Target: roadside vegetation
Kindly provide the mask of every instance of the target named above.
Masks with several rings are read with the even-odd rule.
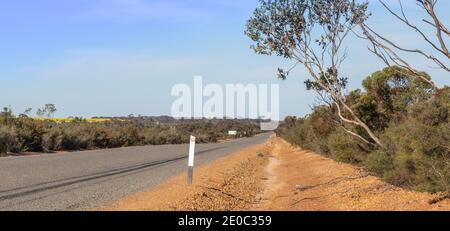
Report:
[[[409,53],[409,58],[415,56],[435,69],[439,69],[444,75],[450,73],[450,53],[448,47],[450,32],[439,17],[439,0],[415,1],[418,8],[424,15],[424,19],[408,18],[401,1],[393,3],[379,0],[386,13],[395,18],[394,22],[413,30],[424,43],[414,47],[406,47],[401,43],[389,40],[382,31],[376,31],[367,23],[372,14],[368,10],[369,1],[338,0],[334,1],[320,0],[282,0],[270,1],[262,0],[260,5],[248,21],[246,33],[254,43],[253,48],[257,54],[282,57],[292,64],[289,68],[278,70],[280,79],[288,78],[294,68],[303,67],[307,73],[305,83],[307,89],[315,92],[318,100],[310,115],[302,118],[288,117],[277,131],[278,135],[305,149],[314,151],[343,162],[352,163],[363,167],[393,184],[421,191],[436,192],[447,192],[450,197],[450,88],[446,86],[438,86],[426,72],[417,70],[404,56]],[[346,44],[351,44],[351,39],[361,39],[368,43],[368,55],[375,55],[387,67],[372,74],[363,81],[361,90],[348,89],[349,76],[344,75],[343,67],[349,54]]]
[[[432,90],[431,86],[423,82],[411,80],[408,75],[397,68],[386,68],[373,74],[363,81],[364,90],[355,90],[346,95],[346,102],[380,138],[383,146],[370,145],[355,137],[347,132],[348,127],[344,127],[340,122],[336,106],[317,105],[311,114],[303,118],[287,117],[277,133],[286,140],[303,148],[316,152],[343,162],[355,164],[362,166],[393,184],[410,188],[420,191],[436,192],[449,190],[450,176],[450,88],[446,87],[436,91]],[[354,128],[356,133],[366,139],[364,132]]]
[[[216,142],[221,139],[229,138],[228,131],[235,129],[238,133],[237,137],[250,137],[260,132],[258,122],[249,120],[179,120],[164,118],[160,119],[139,117],[127,118],[96,118],[92,119],[74,118],[65,119],[37,118],[31,118],[24,114],[15,117],[9,108],[4,108],[0,115],[0,154],[5,155],[9,153],[69,151],[95,149],[115,148],[120,147],[150,145],[175,144],[188,143],[190,135],[196,135],[198,143]]]

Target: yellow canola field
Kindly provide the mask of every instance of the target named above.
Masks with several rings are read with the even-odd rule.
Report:
[[[74,119],[72,118],[33,118],[33,119],[41,121],[52,121],[58,123],[69,123],[74,121]],[[87,122],[92,123],[97,123],[108,122],[112,120],[110,119],[102,119],[98,118],[94,119],[90,118],[92,119],[86,119]]]

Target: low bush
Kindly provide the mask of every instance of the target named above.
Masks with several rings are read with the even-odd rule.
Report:
[[[362,162],[367,154],[362,147],[363,145],[361,142],[348,134],[344,130],[338,129],[328,137],[328,141],[327,144],[329,148],[331,156],[335,159],[342,162],[353,163],[358,164]]]
[[[7,126],[0,126],[0,155],[4,155],[8,153],[17,149],[18,143],[17,135],[14,129]]]
[[[360,128],[340,123],[333,106],[320,106],[315,108],[311,114],[303,118],[288,117],[277,131],[277,134],[292,143],[309,150],[315,151],[333,158],[339,161],[356,164],[364,167],[371,172],[381,177],[392,184],[420,191],[435,192],[450,190],[450,87],[445,87],[436,91],[426,84],[416,79],[408,77],[404,70],[396,68],[391,69],[387,68],[369,76],[363,83],[364,91],[357,90],[349,93],[347,97],[347,102],[364,122],[377,134],[381,141],[382,147],[367,144],[360,139],[344,131],[343,127],[366,139],[370,139]]]
[[[0,126],[2,127],[0,139],[0,149],[1,153],[12,152],[35,152],[44,151],[46,152],[84,150],[88,149],[109,148],[148,145],[177,144],[188,143],[190,139],[190,135],[196,135],[198,143],[216,142],[222,138],[228,138],[228,130],[236,130],[241,137],[248,137],[260,133],[258,121],[244,120],[169,120],[169,122],[163,123],[149,119],[135,118],[137,119],[115,119],[101,120],[101,122],[92,123],[84,119],[76,118],[67,122],[63,121],[61,122],[50,120],[37,120],[29,118],[25,116],[15,117],[10,110],[5,110],[0,116]]]

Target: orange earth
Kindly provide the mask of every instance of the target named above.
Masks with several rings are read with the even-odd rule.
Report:
[[[187,186],[186,179],[186,174],[179,175],[152,189],[131,195],[98,209],[110,211],[148,211],[163,210],[182,211],[189,210],[214,211],[219,210],[322,211],[361,211],[450,210],[450,200],[438,200],[443,195],[434,195],[411,191],[396,187],[384,182],[378,178],[370,175],[363,170],[351,165],[337,162],[314,153],[305,151],[291,145],[280,138],[273,137],[265,143],[245,149],[221,159],[195,169],[193,186]],[[430,201],[440,201],[434,204]]]

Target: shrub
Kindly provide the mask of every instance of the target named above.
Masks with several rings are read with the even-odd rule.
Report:
[[[3,155],[16,149],[18,144],[17,135],[14,129],[11,128],[7,126],[1,126],[0,124],[0,155]]]
[[[17,135],[18,143],[19,143],[15,151],[18,152],[23,152],[27,151],[34,152],[38,152],[43,150],[42,143],[42,137],[45,132],[43,123],[38,121],[33,120],[28,118],[19,118],[14,120],[15,127]]]
[[[442,191],[450,191],[450,86],[435,91],[429,84],[415,78],[411,78],[409,71],[398,67],[392,67],[376,72],[364,80],[363,85],[365,91],[358,90],[352,91],[346,96],[346,103],[352,107],[360,119],[376,132],[382,143],[382,147],[368,145],[356,137],[350,135],[341,129],[342,124],[336,116],[336,109],[334,105],[315,107],[311,114],[303,118],[288,117],[276,133],[292,143],[306,149],[330,156],[339,161],[358,164],[393,184],[410,188],[421,191],[435,192]],[[350,130],[364,138],[369,139],[363,130],[356,126]],[[426,73],[422,73],[425,78],[430,78]],[[343,116],[352,117],[343,111]]]
[[[248,137],[259,133],[259,121],[247,120],[175,120],[170,118],[160,119],[168,122],[159,122],[152,119],[141,117],[134,119],[125,118],[115,119],[95,119],[95,123],[82,118],[50,120],[36,120],[23,115],[15,117],[9,108],[5,108],[0,114],[0,126],[2,126],[2,153],[11,152],[38,151],[44,151],[48,152],[66,150],[79,150],[99,148],[112,148],[129,146],[171,144],[175,144],[188,143],[190,135],[196,135],[199,143],[214,142],[222,138],[228,138],[228,130],[237,130],[241,137]]]
[[[371,152],[364,161],[363,165],[370,171],[384,178],[391,174],[391,173],[394,169],[393,158],[392,154],[387,151],[381,150],[376,150],[372,152]]]
[[[55,128],[53,129],[52,129],[43,135],[42,141],[42,145],[43,151],[48,152],[56,151],[61,150],[63,149],[61,143],[61,132],[59,129]]]
[[[388,146],[386,148],[392,152],[392,167],[384,175],[386,180],[397,185],[404,185],[422,191],[428,191],[432,192],[448,190],[448,182],[450,178],[448,173],[450,165],[449,159],[450,155],[450,127],[448,123],[442,124],[438,126],[433,126],[426,124],[414,119],[409,119],[402,123],[390,126],[382,137],[383,142]]]
[[[335,130],[334,117],[332,110],[328,107],[320,106],[322,107],[316,107],[313,113],[303,120],[303,118],[287,117],[284,124],[277,129],[277,134],[284,138],[292,144],[296,144],[302,147],[302,148],[321,153],[321,154],[328,155],[330,151],[327,142],[329,135]]]
[[[355,138],[351,136],[341,129],[338,129],[328,137],[328,146],[330,150],[331,156],[335,159],[342,162],[351,163],[360,163],[364,160],[365,156],[364,150],[363,150],[361,145]]]
[[[90,147],[91,139],[88,133],[83,132],[83,128],[78,128],[70,127],[63,130],[61,136],[61,149],[64,150],[79,150],[86,149]]]
[[[418,103],[412,107],[410,115],[423,123],[431,126],[435,126],[444,123],[449,123],[450,98],[442,97],[436,97],[432,99],[433,100]]]
[[[93,128],[92,128],[91,132],[92,142],[92,146],[98,148],[111,148],[120,146],[119,137],[120,136],[118,132],[114,129],[108,129],[105,127],[101,126],[97,126]]]
[[[385,129],[388,125],[390,119],[386,114],[379,111],[379,106],[376,101],[374,97],[366,93],[361,94],[357,95],[353,107],[358,117],[374,131],[381,131]],[[366,133],[361,133],[364,134]]]

